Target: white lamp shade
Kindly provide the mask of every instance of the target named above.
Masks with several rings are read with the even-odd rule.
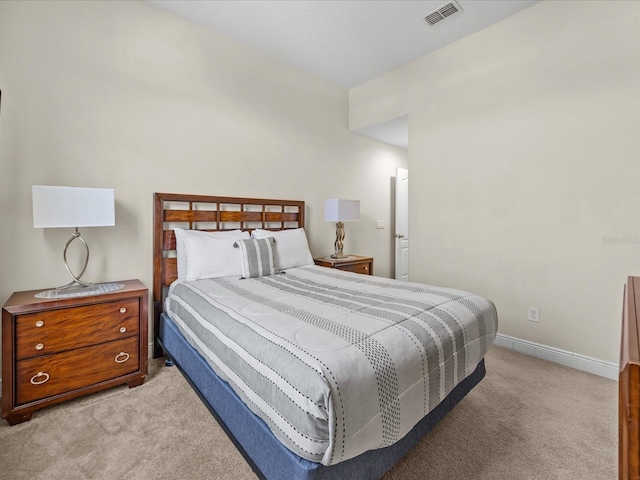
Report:
[[[325,200],[325,221],[345,222],[352,221],[359,221],[360,205],[360,200],[355,200],[333,199]]]
[[[32,186],[33,210],[33,228],[91,227],[98,226],[115,226],[114,189],[47,186]]]

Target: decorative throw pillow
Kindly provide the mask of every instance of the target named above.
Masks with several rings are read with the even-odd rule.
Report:
[[[276,239],[271,238],[238,240],[235,242],[234,247],[239,248],[242,256],[242,278],[252,278],[271,275],[275,274],[273,245]]]

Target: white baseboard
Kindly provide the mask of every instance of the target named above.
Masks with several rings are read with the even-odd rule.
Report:
[[[618,380],[619,368],[617,364],[601,360],[549,346],[513,337],[498,333],[494,345],[538,358],[556,363],[613,380]]]

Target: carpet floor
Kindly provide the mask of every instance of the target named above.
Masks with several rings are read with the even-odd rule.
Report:
[[[486,360],[487,376],[464,400],[397,465],[384,476],[384,480],[445,479],[513,480],[545,479],[578,480],[613,480],[617,478],[617,382],[492,346]],[[257,478],[176,368],[166,368],[160,360],[150,361],[150,375],[142,386],[132,389],[122,386],[35,412],[31,421],[10,427],[5,421],[0,421],[0,478],[7,480],[135,479],[240,480]]]

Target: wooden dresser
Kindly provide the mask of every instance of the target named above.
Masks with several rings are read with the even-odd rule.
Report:
[[[132,387],[142,384],[147,374],[148,290],[139,280],[128,280],[114,283],[124,284],[124,288],[113,292],[65,299],[41,299],[34,297],[40,290],[13,293],[2,309],[2,415],[11,425],[29,420],[34,410],[124,383]]]
[[[329,257],[314,258],[314,262],[316,265],[363,274],[373,275],[373,259],[374,258],[354,255],[349,255],[341,259],[337,259]]]
[[[624,295],[620,356],[619,391],[619,480],[640,479],[640,321],[640,277],[628,277]]]

